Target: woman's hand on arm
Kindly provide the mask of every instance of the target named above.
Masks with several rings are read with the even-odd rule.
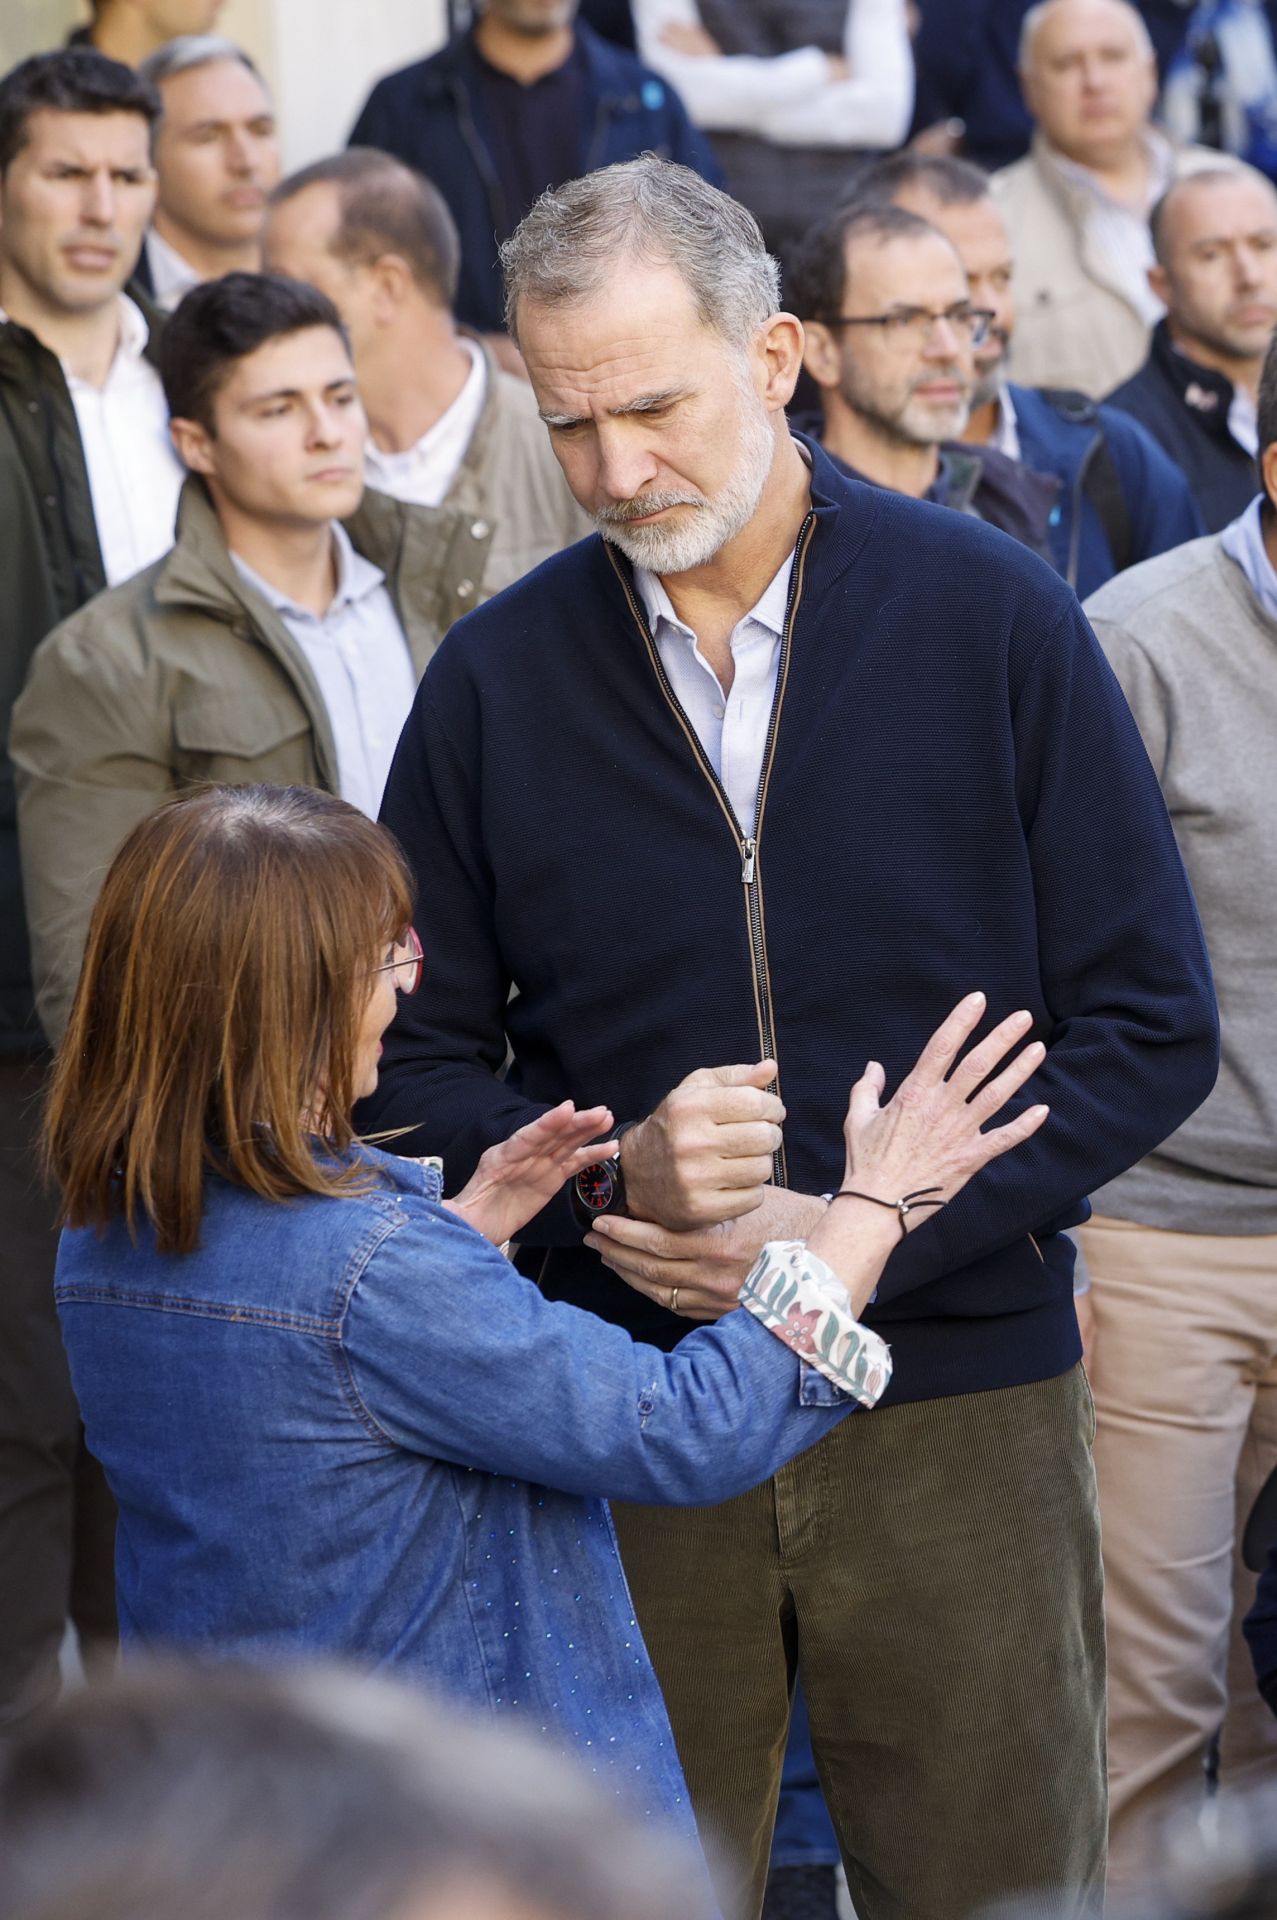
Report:
[[[613,1123],[611,1110],[601,1106],[579,1111],[567,1100],[517,1130],[508,1139],[486,1150],[470,1182],[444,1205],[497,1245],[503,1244],[547,1205],[561,1187],[583,1168],[617,1153],[616,1141],[600,1138]]]

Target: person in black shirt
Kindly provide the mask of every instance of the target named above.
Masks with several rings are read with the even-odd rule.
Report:
[[[498,333],[505,325],[496,251],[540,193],[582,173],[650,151],[685,163],[715,183],[722,177],[710,149],[665,81],[576,18],[576,0],[491,0],[476,23],[432,57],[384,78],[375,86],[352,131],[350,145],[381,148],[425,175],[442,194],[459,228],[462,254],[456,317],[483,332]]]
[[[1148,280],[1169,311],[1155,329],[1147,362],[1108,398],[1151,432],[1188,478],[1208,532],[1218,532],[1245,509],[1258,490],[1256,396],[1266,348],[1277,320],[1277,190],[1253,169],[1220,165],[1175,182],[1154,209],[1151,223],[1157,260]]]

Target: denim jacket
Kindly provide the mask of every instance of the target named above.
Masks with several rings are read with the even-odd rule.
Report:
[[[524,1715],[645,1811],[694,1829],[666,1712],[632,1610],[606,1501],[712,1504],[751,1487],[830,1430],[852,1404],[742,1311],[689,1335],[672,1354],[634,1343],[623,1329],[544,1296],[475,1231],[440,1205],[437,1171],[362,1147],[374,1191],[273,1203],[210,1177],[199,1249],[187,1256],[160,1256],[146,1227],[134,1246],[124,1225],[63,1233],[55,1281],[62,1327],[88,1438],[119,1503],[117,1559],[121,1629],[127,1643],[197,1644],[248,1657],[311,1651],[406,1669],[477,1707]]]

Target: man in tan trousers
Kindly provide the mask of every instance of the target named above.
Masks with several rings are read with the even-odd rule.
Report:
[[[1277,1722],[1260,1697],[1239,1628],[1256,1586],[1235,1550],[1245,1518],[1277,1457],[1277,1057],[1271,1020],[1277,969],[1277,784],[1272,749],[1277,707],[1277,350],[1270,345],[1259,390],[1260,494],[1231,526],[1129,570],[1088,599],[1086,610],[1127,695],[1159,777],[1207,932],[1222,1019],[1222,1066],[1214,1094],[1156,1152],[1094,1196],[1094,1218],[1080,1233],[1091,1272],[1095,1330],[1091,1375],[1098,1416],[1095,1452],[1103,1534],[1109,1655],[1110,1889],[1125,1891],[1157,1857],[1159,1820],[1204,1789],[1204,1761],[1218,1732],[1221,1789],[1277,1783]]]

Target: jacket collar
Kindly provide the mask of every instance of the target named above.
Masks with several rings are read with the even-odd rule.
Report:
[[[245,609],[246,597],[254,614],[264,605],[245,585],[232,560],[208,490],[201,479],[190,475],[182,488],[178,509],[176,542],[157,574],[154,591],[157,604],[192,608],[229,620]],[[406,512],[400,503],[369,491],[345,527],[356,550],[380,569],[390,581],[399,573],[403,559]]]
[[[465,326],[457,329],[478,350],[483,364],[485,383],[481,410],[457,471],[446,493],[444,504],[460,511],[485,517],[483,474],[504,401],[500,388],[499,369],[495,358],[481,336]]]
[[[12,368],[19,360],[27,366],[43,366],[46,376],[65,381],[59,359],[34,332],[4,315],[0,320],[0,362],[6,362]],[[158,371],[159,338],[163,328],[164,317],[135,280],[129,280],[122,293],[140,312],[147,326],[147,337],[141,356]]]
[[[1150,351],[1150,359],[1174,391],[1179,401],[1190,411],[1201,428],[1222,438],[1229,438],[1229,413],[1234,393],[1233,383],[1222,373],[1204,366],[1188,357],[1172,344],[1167,322],[1163,319],[1154,329]]]
[[[179,500],[176,543],[154,577],[153,595],[158,607],[193,611],[227,624],[272,653],[293,684],[312,724],[320,773],[333,791],[339,790],[336,750],[327,709],[310,665],[281,616],[238,574],[206,486],[193,475],[185,483]],[[456,516],[412,509],[368,489],[356,513],[344,524],[355,549],[385,573],[419,675],[424,669],[445,624],[433,599],[423,613],[420,604],[428,595],[404,591],[408,584],[420,580],[433,583],[443,574],[442,559]]]

